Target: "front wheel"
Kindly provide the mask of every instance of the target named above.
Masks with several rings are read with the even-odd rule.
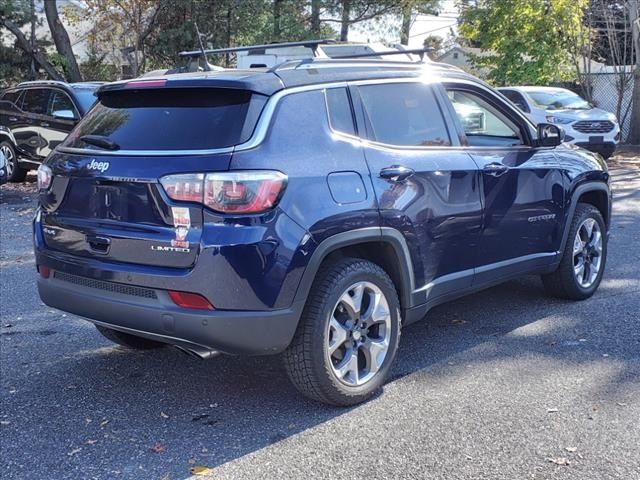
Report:
[[[607,238],[605,222],[599,210],[591,204],[579,203],[576,208],[560,265],[556,271],[542,277],[545,288],[551,294],[558,297],[576,300],[581,300],[591,297],[597,289],[602,279],[606,261],[607,251]]]
[[[315,280],[293,341],[284,354],[285,365],[289,378],[302,394],[317,401],[340,406],[353,405],[367,400],[381,388],[388,376],[398,349],[401,326],[400,306],[395,286],[384,270],[374,263],[362,259],[349,258],[323,265]]]
[[[18,158],[15,150],[12,144],[7,141],[0,142],[0,150],[4,155],[6,160],[7,180],[10,182],[22,182],[26,178],[27,170],[21,167],[18,163]]]

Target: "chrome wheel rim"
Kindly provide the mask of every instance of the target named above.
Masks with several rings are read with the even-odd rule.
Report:
[[[0,148],[5,157],[7,176],[9,177],[12,175],[14,167],[14,156],[12,150],[7,146],[5,145],[1,147]]]
[[[578,229],[574,240],[573,253],[574,274],[577,282],[583,288],[590,288],[596,281],[600,272],[602,262],[603,244],[602,231],[597,221],[592,218],[588,218],[582,223]]]
[[[388,353],[391,337],[391,316],[388,302],[381,289],[371,282],[363,281],[352,285],[342,294],[331,312],[326,331],[326,354],[333,373],[340,382],[350,386],[360,386],[371,380],[379,371]]]

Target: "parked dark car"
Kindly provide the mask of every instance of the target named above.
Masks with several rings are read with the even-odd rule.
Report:
[[[593,296],[604,273],[610,217],[609,173],[602,157],[564,143],[557,125],[534,125],[509,101],[472,76],[439,64],[416,65],[381,61],[315,59],[289,63],[273,69],[193,73],[109,84],[98,89],[98,103],[39,169],[40,204],[35,217],[34,234],[39,293],[45,304],[89,319],[106,338],[130,348],[145,349],[171,344],[204,359],[219,353],[254,355],[282,354],[289,378],[304,395],[329,404],[350,405],[369,399],[386,381],[397,351],[402,327],[425,317],[431,307],[525,274],[540,274],[551,294],[576,300]],[[460,114],[482,112],[482,122],[461,121]]]
[[[53,81],[22,82],[17,87],[4,90],[0,96],[0,147],[7,160],[8,180],[14,182],[23,181],[28,171],[37,167],[51,151],[65,139],[68,134],[96,101],[95,91],[103,82],[68,83]]]
[[[0,185],[6,183],[7,179],[6,157],[5,156],[2,150],[0,148]]]

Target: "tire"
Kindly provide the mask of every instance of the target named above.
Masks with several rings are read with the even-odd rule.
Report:
[[[11,143],[7,141],[0,142],[0,148],[5,155],[6,161],[7,181],[12,182],[21,182],[25,180],[28,170],[18,165],[18,158],[15,149]]]
[[[317,401],[338,406],[347,406],[360,403],[372,397],[382,386],[388,377],[398,349],[401,330],[400,306],[396,289],[392,281],[383,269],[374,263],[361,259],[347,258],[322,265],[314,282],[293,340],[283,356],[288,376],[297,389],[305,396]]]
[[[592,296],[601,282],[606,263],[607,251],[607,238],[605,222],[599,210],[591,204],[579,203],[576,208],[569,230],[567,241],[563,252],[561,262],[556,271],[542,276],[543,283],[547,292],[556,297],[574,300],[583,300]],[[578,273],[582,264],[582,274]],[[588,225],[592,225],[590,234]],[[599,240],[596,238],[599,233]]]
[[[121,346],[134,350],[148,350],[160,348],[166,346],[164,343],[158,342],[144,338],[132,335],[112,329],[98,325],[95,325],[96,329],[107,339]]]

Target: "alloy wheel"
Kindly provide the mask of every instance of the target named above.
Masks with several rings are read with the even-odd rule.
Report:
[[[597,280],[602,265],[603,243],[602,232],[600,226],[596,220],[592,218],[587,218],[578,229],[574,240],[573,253],[574,274],[578,283],[581,287],[586,289],[591,287]]]
[[[381,289],[371,282],[363,281],[350,286],[340,297],[331,314],[326,333],[326,351],[334,374],[341,382],[351,386],[360,386],[372,379],[380,369],[387,355],[391,338],[391,315],[388,301]]]
[[[0,148],[5,157],[6,165],[7,177],[11,177],[13,173],[14,167],[15,169],[14,163],[15,159],[12,151],[10,147],[6,145],[4,145]]]

